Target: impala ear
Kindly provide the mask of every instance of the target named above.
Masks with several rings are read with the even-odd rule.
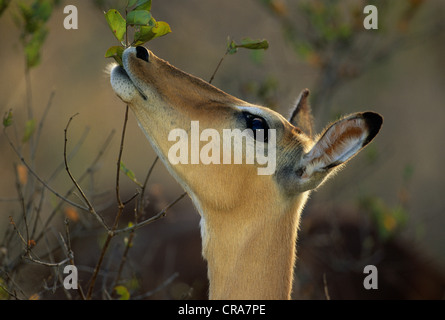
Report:
[[[309,152],[305,154],[295,171],[298,179],[299,189],[309,190],[315,188],[321,184],[334,169],[339,167],[344,164],[352,158],[374,138],[380,130],[383,120],[379,114],[371,112],[352,114],[336,122],[327,128]]]
[[[310,93],[308,89],[304,89],[300,94],[297,100],[294,108],[290,117],[289,118],[289,122],[295,126],[301,129],[304,133],[310,137],[314,136],[313,135],[313,118],[310,105],[309,106],[308,99],[309,93]]]

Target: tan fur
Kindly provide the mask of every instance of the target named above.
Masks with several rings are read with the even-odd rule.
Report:
[[[320,141],[312,140],[311,134],[305,134],[277,113],[266,108],[250,104],[228,94],[199,79],[177,69],[150,52],[148,62],[137,57],[135,48],[128,48],[123,55],[124,68],[116,67],[111,71],[111,83],[114,90],[132,109],[142,129],[169,171],[188,192],[202,217],[201,228],[204,258],[208,261],[209,295],[211,299],[289,299],[291,294],[296,240],[301,211],[310,191],[322,183],[330,173],[343,163],[326,163],[331,156],[323,157],[326,151],[341,157],[344,163],[374,137],[381,125],[381,117],[373,113],[355,114],[343,119],[331,127],[333,134],[321,135]],[[223,129],[234,129],[245,126],[239,115],[246,109],[251,113],[262,117],[277,133],[277,167],[274,175],[257,175],[257,164],[184,164],[172,165],[167,158],[168,151],[172,144],[167,138],[171,129],[180,128],[190,132],[191,121],[199,120],[200,130],[212,128],[221,133]],[[311,118],[309,107],[294,113],[294,117]],[[305,100],[308,94],[305,90]]]

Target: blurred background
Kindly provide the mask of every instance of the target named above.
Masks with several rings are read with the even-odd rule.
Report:
[[[443,299],[445,295],[445,205],[442,198],[445,188],[445,175],[442,169],[445,153],[443,145],[445,110],[445,3],[438,0],[346,1],[248,0],[243,1],[153,0],[152,13],[155,18],[169,23],[172,33],[148,43],[149,49],[178,68],[204,79],[209,79],[227,48],[228,37],[238,42],[245,38],[268,39],[268,50],[241,50],[225,58],[213,81],[214,85],[242,99],[267,106],[287,116],[302,89],[308,88],[318,132],[342,114],[373,109],[384,116],[384,125],[378,137],[338,175],[313,193],[303,213],[297,249],[298,259],[295,274],[294,299]],[[33,1],[1,1],[0,32],[0,112],[7,127],[0,135],[0,298],[49,299],[71,297],[60,288],[61,269],[36,264],[22,258],[24,246],[18,235],[34,230],[39,239],[28,238],[34,250],[44,261],[64,259],[59,231],[65,237],[64,218],[69,219],[74,254],[81,286],[87,286],[106,235],[88,214],[62,202],[32,176],[11,147],[10,141],[39,177],[61,195],[74,186],[64,170],[64,130],[71,116],[77,114],[70,124],[68,135],[69,165],[74,177],[86,176],[81,184],[98,212],[112,222],[117,210],[115,191],[116,166],[126,105],[112,92],[106,68],[113,61],[104,57],[107,48],[117,44],[102,13],[113,7],[124,13],[125,1],[58,1],[45,23],[48,33],[40,51],[40,60],[32,67],[26,67],[23,31],[24,25],[19,4],[32,5]],[[169,209],[165,218],[138,230],[127,253],[128,234],[114,239],[105,257],[94,298],[117,298],[113,285],[123,285],[132,298],[165,299],[204,299],[207,294],[206,265],[201,256],[199,216],[187,196]],[[130,112],[121,162],[142,182],[156,157]],[[155,164],[146,191],[147,204],[141,219],[152,216],[184,192],[159,162]],[[124,174],[120,175],[120,192],[127,203],[121,222],[122,227],[134,220],[134,204],[130,199],[140,188]],[[363,268],[370,263],[377,266],[379,273],[378,290],[365,290]],[[365,30],[363,9],[369,3],[378,8],[378,30]],[[63,7],[70,4],[78,8],[78,30],[65,30]],[[82,204],[79,194],[71,194],[68,199]],[[123,269],[118,271],[124,255],[126,259]],[[120,281],[112,282],[118,272]],[[20,189],[26,201],[21,201]]]

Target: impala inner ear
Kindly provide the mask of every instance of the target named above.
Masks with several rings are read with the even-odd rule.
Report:
[[[327,128],[313,147],[303,158],[306,166],[306,173],[309,177],[313,172],[327,172],[336,167],[348,161],[353,157],[373,139],[381,128],[383,118],[378,114],[371,112],[358,113],[339,120]]]
[[[303,131],[304,133],[310,137],[313,137],[313,118],[311,108],[308,102],[308,97],[310,92],[308,89],[304,89],[300,94],[297,100],[294,108],[289,118],[289,122]]]

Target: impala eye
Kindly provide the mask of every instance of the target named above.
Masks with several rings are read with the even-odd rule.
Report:
[[[258,116],[246,113],[245,115],[246,117],[247,128],[252,130],[254,135],[254,138],[258,141],[263,142],[267,142],[268,138],[268,131],[269,127],[266,121],[262,118]]]

